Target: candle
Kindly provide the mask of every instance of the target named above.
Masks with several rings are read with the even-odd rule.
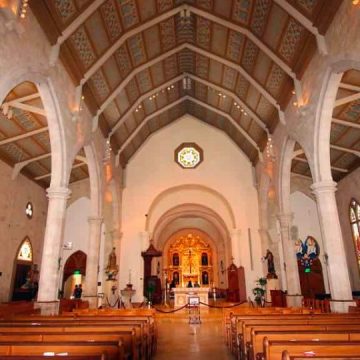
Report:
[[[129,271],[129,284],[131,284],[131,268]]]

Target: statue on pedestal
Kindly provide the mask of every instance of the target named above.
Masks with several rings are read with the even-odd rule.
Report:
[[[108,278],[107,280],[115,280],[115,278],[117,274],[119,269],[117,263],[116,265],[116,260],[115,247],[114,247],[109,255],[108,262],[105,272],[107,274]]]
[[[277,279],[274,262],[274,257],[272,253],[268,248],[267,251],[265,258],[264,256],[264,260],[267,260],[268,273],[267,276],[268,279]]]

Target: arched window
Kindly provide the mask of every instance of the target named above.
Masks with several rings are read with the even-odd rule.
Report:
[[[17,260],[27,261],[32,262],[33,258],[32,248],[30,240],[26,237],[21,245],[17,256]]]
[[[352,229],[353,239],[359,268],[360,270],[360,204],[354,199],[352,199],[350,205],[349,215],[350,217],[350,221]]]

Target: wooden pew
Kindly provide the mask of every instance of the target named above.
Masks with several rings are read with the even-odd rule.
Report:
[[[242,317],[237,320],[237,328],[236,335],[231,338],[233,353],[240,348],[242,352],[246,352],[246,342],[251,340],[251,328],[258,325],[260,326],[264,324],[276,326],[281,325],[332,325],[343,324],[354,325],[354,328],[358,329],[358,325],[360,322],[358,317],[348,316],[338,316],[331,314],[320,314],[316,315],[275,315],[261,316],[246,318]]]
[[[46,338],[53,334],[72,335],[74,339],[82,337],[88,340],[92,338],[94,334],[112,334],[117,335],[123,339],[123,346],[126,352],[131,352],[133,359],[144,359],[145,355],[143,352],[143,348],[140,341],[139,335],[136,334],[136,329],[130,326],[115,325],[103,326],[95,326],[91,325],[85,326],[57,326],[53,325],[39,326],[0,326],[0,336],[6,336],[23,334],[23,336],[40,335],[46,336]]]
[[[47,353],[52,354],[61,354],[73,356],[78,355],[85,356],[87,355],[92,356],[96,355],[101,357],[103,354],[107,354],[107,359],[112,360],[123,360],[123,348],[121,342],[112,344],[99,342],[95,344],[87,342],[68,343],[64,344],[58,343],[48,343],[29,342],[25,343],[16,344],[12,343],[0,343],[0,356],[7,355],[15,355],[19,356],[34,355],[43,355]]]
[[[347,360],[352,359],[352,360],[356,359],[358,360],[360,359],[359,357],[355,357],[351,355],[347,356],[346,355],[336,356],[325,356],[319,355],[321,356],[314,355],[310,357],[312,358],[310,359],[332,360]],[[288,351],[285,350],[282,354],[282,360],[307,360],[310,358],[307,356],[290,356],[288,352]]]
[[[348,328],[346,324],[345,324],[340,326],[335,330],[328,330],[327,326],[323,325],[299,325],[291,326],[293,325],[277,326],[264,326],[251,328],[251,341],[246,344],[247,349],[246,353],[249,360],[252,360],[256,358],[256,354],[262,352],[263,348],[263,340],[266,336],[270,340],[290,340],[294,339],[299,340],[313,340],[311,339],[329,340],[333,339],[335,340],[360,341],[360,323],[355,331],[352,327]]]
[[[137,352],[135,348],[131,346],[132,339],[127,335],[117,333],[113,334],[99,333],[43,333],[39,334],[39,333],[34,334],[28,333],[12,333],[10,334],[0,334],[0,344],[5,343],[12,343],[14,344],[31,342],[42,343],[68,343],[70,342],[75,343],[79,342],[104,343],[108,343],[112,344],[121,342],[123,345],[123,358],[134,360],[138,359]]]
[[[69,356],[61,355],[57,355],[51,356],[52,359],[75,360],[107,360],[108,358],[105,353],[101,355],[67,355]],[[43,355],[37,356],[39,355],[20,355],[22,356],[14,355],[3,355],[2,354],[1,359],[18,360],[44,360],[44,356]]]
[[[312,357],[315,353],[318,356],[347,356],[360,357],[360,342],[352,341],[276,341],[271,341],[265,338],[263,352],[257,359],[272,360],[277,360],[281,358],[283,351],[287,350],[290,356]]]

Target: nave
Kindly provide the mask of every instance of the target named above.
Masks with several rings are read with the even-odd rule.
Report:
[[[157,352],[154,359],[159,360],[192,359],[197,360],[215,360],[219,359],[228,360],[234,359],[225,344],[224,331],[222,320],[222,311],[218,309],[212,309],[208,314],[201,316],[201,324],[189,324],[187,313],[168,315],[157,315],[158,335],[158,345]]]

